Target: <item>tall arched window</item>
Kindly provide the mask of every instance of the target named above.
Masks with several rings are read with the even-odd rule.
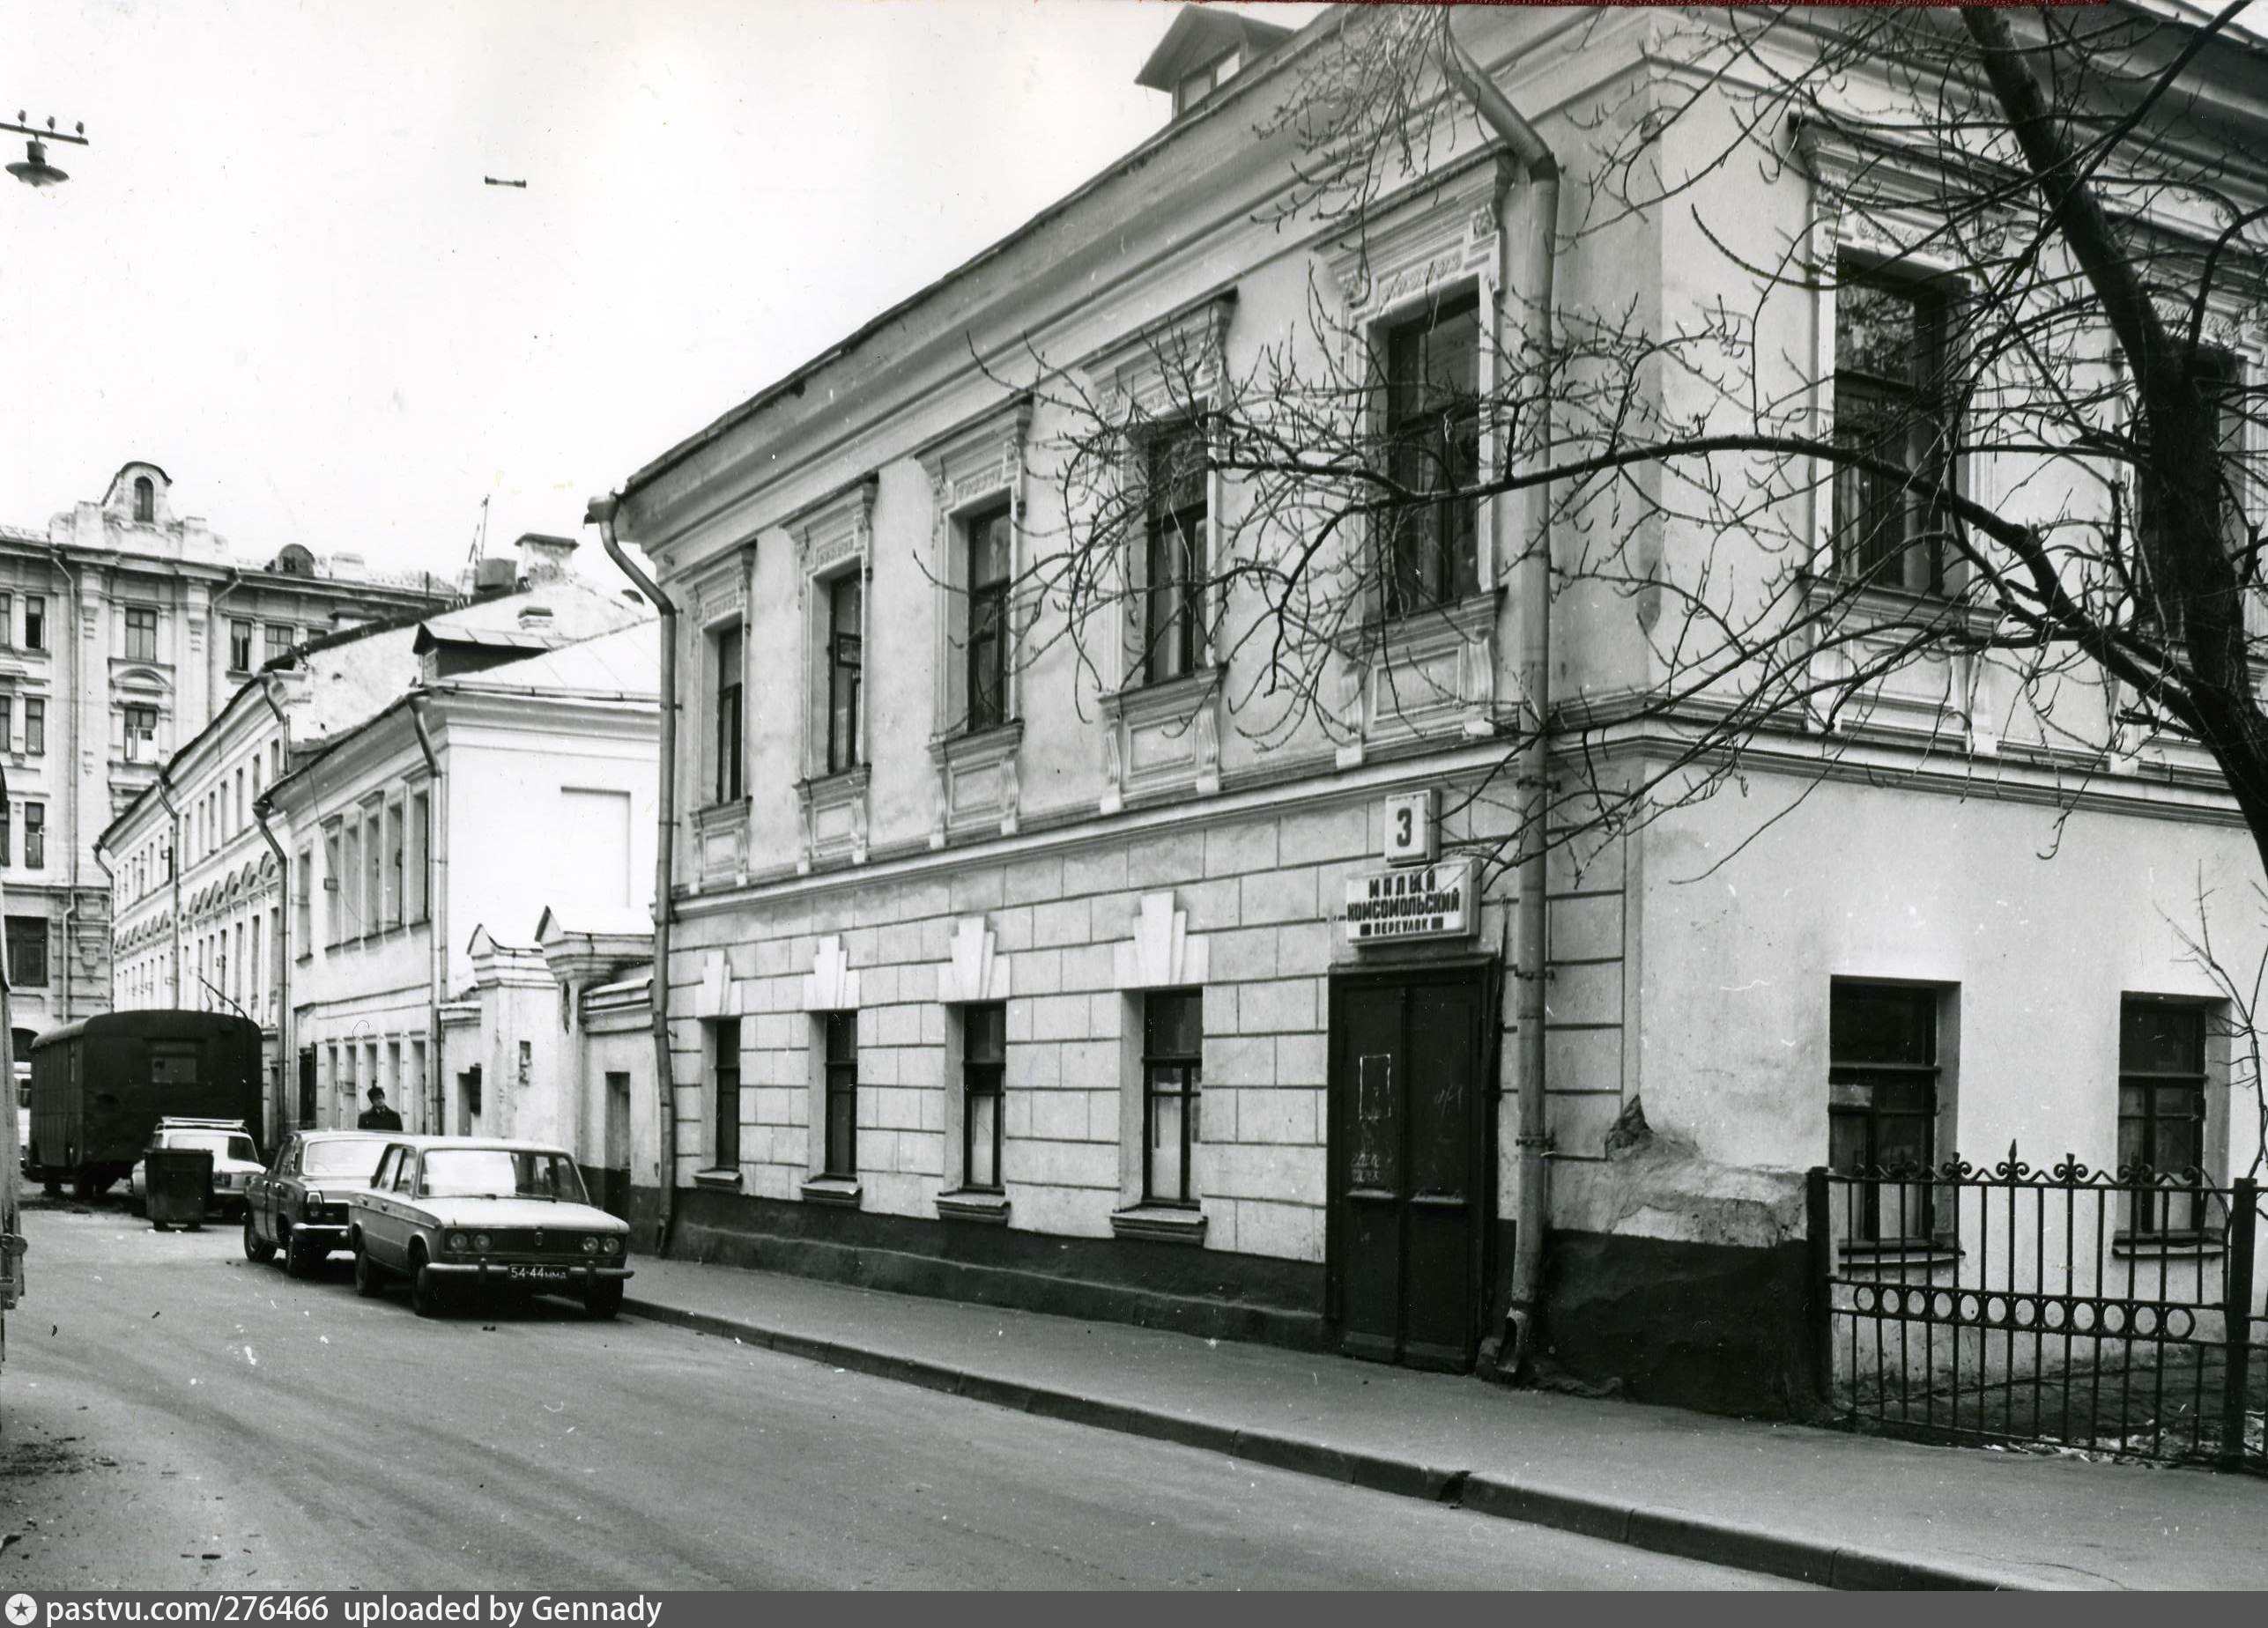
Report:
[[[134,518],[137,522],[150,523],[154,521],[154,488],[152,481],[147,476],[137,477],[134,485]]]

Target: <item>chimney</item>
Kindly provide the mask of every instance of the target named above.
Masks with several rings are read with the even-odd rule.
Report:
[[[472,596],[477,602],[511,593],[516,585],[516,573],[514,562],[508,559],[484,558],[478,562],[475,573]]]
[[[572,557],[578,545],[574,538],[544,534],[523,534],[516,542],[522,559],[522,575],[530,587],[566,579],[572,574]]]

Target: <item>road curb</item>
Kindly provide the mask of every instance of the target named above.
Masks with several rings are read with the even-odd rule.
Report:
[[[1064,1389],[1034,1385],[632,1297],[621,1307],[626,1314],[851,1371],[1067,1422],[1212,1451],[1269,1467],[1604,1539],[1639,1549],[1844,1590],[2026,1590],[2036,1586],[2026,1579],[1848,1545],[1834,1545],[1747,1523],[1722,1521],[1455,1469],[1338,1449],[1313,1440],[1187,1417]]]

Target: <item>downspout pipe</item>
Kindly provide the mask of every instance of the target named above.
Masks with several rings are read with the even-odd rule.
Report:
[[[1530,714],[1517,751],[1516,781],[1522,838],[1516,872],[1516,1062],[1518,1193],[1509,1309],[1501,1366],[1515,1374],[1530,1367],[1540,1345],[1544,1241],[1548,1221],[1549,1128],[1545,1097],[1545,1025],[1547,988],[1546,836],[1550,765],[1550,663],[1553,491],[1548,481],[1531,488],[1531,536],[1520,549],[1514,588],[1521,632],[1517,679]],[[1529,219],[1517,285],[1508,274],[1500,278],[1500,336],[1520,332],[1530,312],[1543,327],[1539,337],[1547,370],[1553,354],[1557,218],[1561,171],[1554,152],[1455,36],[1452,7],[1441,13],[1441,56],[1443,73],[1522,167],[1528,188]],[[1548,470],[1553,447],[1549,388],[1538,392],[1536,407],[1521,430],[1517,456],[1523,473]],[[1508,241],[1503,250],[1508,272],[1514,250]]]
[[[280,1143],[285,1123],[295,1116],[287,1112],[297,1066],[289,992],[290,964],[289,936],[295,882],[287,854],[268,823],[274,810],[271,787],[254,800],[252,810],[263,838],[278,860],[278,892],[272,963],[277,1006],[278,1064],[277,1143]],[[291,749],[289,715],[275,696],[278,678],[273,673],[263,672],[257,677],[263,700],[276,718],[282,736],[281,761],[288,771]]]
[[[80,631],[83,590],[81,575],[72,569],[60,546],[48,551],[70,585],[70,610],[62,634],[67,641],[70,706],[67,719],[67,839],[70,852],[65,870],[63,974],[59,988],[62,1021],[68,1024],[73,1018],[72,983],[79,880],[80,781],[80,722],[85,699],[81,692]]]
[[[172,790],[167,771],[161,767],[155,782],[161,802],[168,812],[170,826],[167,859],[171,900],[170,919],[170,995],[175,1008],[180,1009],[182,991],[182,948],[181,850],[182,840],[182,816],[172,797]]]
[[[585,522],[597,526],[605,551],[634,585],[657,609],[661,620],[656,855],[652,910],[655,928],[650,1001],[659,1130],[657,1215],[655,1247],[657,1256],[668,1256],[675,1207],[677,1120],[668,1007],[677,754],[677,611],[672,601],[623,550],[617,535],[618,494],[591,499]]]
[[[428,825],[425,841],[427,877],[427,913],[430,944],[426,1109],[429,1134],[447,1134],[441,1007],[445,991],[448,949],[447,923],[447,807],[443,770],[433,744],[425,713],[426,697],[412,695],[409,715],[434,788],[427,806]]]

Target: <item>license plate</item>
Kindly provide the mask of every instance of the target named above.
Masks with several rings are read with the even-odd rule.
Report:
[[[546,1283],[566,1283],[569,1278],[568,1268],[550,1266],[511,1265],[507,1269],[510,1280]]]

